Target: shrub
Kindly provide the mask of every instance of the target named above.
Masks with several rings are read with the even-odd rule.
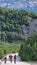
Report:
[[[3,52],[1,48],[0,51],[0,60],[3,56]]]
[[[21,57],[21,59],[25,61],[26,60],[27,61],[31,60],[36,61],[37,59],[37,47],[36,36],[35,35],[32,37],[27,38],[27,39],[24,44],[22,44],[20,49],[19,54]]]
[[[4,49],[4,54],[6,54],[6,49]]]

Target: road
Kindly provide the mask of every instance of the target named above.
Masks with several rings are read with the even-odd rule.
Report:
[[[9,60],[8,60],[6,64],[3,62],[5,61],[1,62],[1,64],[0,65],[32,65],[37,65],[37,62],[25,62],[21,61],[21,59],[18,54],[19,53],[16,53],[17,57],[17,61],[16,64],[14,62],[14,57],[12,62],[11,64]],[[7,59],[9,59],[9,55],[11,54],[7,54],[6,57],[7,55]],[[15,55],[13,54],[12,54],[13,56]]]

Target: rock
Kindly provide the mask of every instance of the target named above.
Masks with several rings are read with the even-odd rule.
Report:
[[[22,32],[23,30],[22,34],[27,37],[33,35],[36,31],[37,33],[37,19],[33,19],[30,17],[28,17],[28,21],[29,25],[30,26],[22,25]]]

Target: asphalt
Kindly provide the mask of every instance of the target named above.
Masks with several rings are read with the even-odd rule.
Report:
[[[7,63],[5,64],[4,61],[0,61],[0,65],[32,65],[37,65],[37,62],[32,62],[34,61],[30,62],[28,62],[24,61],[26,62],[21,61],[21,59],[18,54],[17,52],[16,55],[17,57],[16,64],[14,62],[14,58],[13,59],[11,64],[9,60],[9,55],[11,54],[8,54],[6,55],[8,60],[7,59]],[[13,57],[14,57],[14,53],[13,55],[12,53]]]

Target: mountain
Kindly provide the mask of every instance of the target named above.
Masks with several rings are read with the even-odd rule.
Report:
[[[31,11],[37,12],[37,0],[0,0],[0,7],[2,7],[14,9],[25,9]]]
[[[0,8],[0,32],[1,32],[2,29],[2,33],[0,33],[0,36],[2,36],[2,40],[4,40],[5,41],[6,40],[6,41],[13,42],[13,41],[19,41],[19,40],[21,41],[24,40],[25,37],[29,37],[32,36],[34,33],[37,32],[37,13],[34,13],[34,12],[32,13],[32,12],[29,12],[24,10],[15,10],[13,9],[13,10],[5,9],[5,8]],[[2,25],[1,22],[2,22]],[[1,37],[0,37],[1,38]]]

